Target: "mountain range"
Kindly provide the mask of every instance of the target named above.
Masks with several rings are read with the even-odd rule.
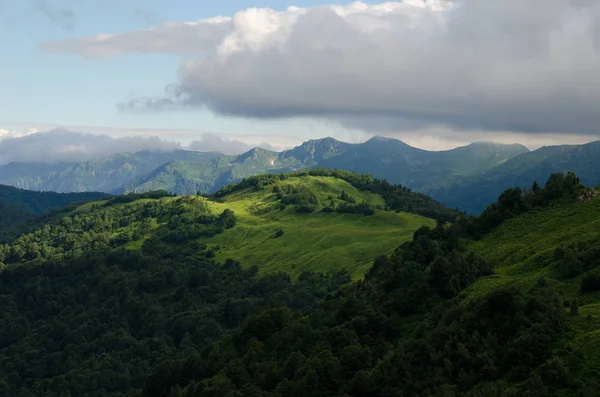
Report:
[[[575,171],[587,185],[600,184],[599,162],[600,143],[596,142],[584,145],[568,145],[544,147],[530,152],[525,146],[480,142],[446,151],[429,151],[413,147],[399,140],[375,136],[364,143],[352,144],[329,138],[310,140],[292,149],[280,152],[255,148],[239,155],[228,155],[181,150],[167,151],[142,151],[134,153],[120,153],[107,157],[75,164],[10,163],[0,167],[0,183],[27,189],[62,192],[102,191],[116,194],[164,189],[180,195],[213,192],[224,186],[254,175],[314,168],[338,169],[369,174],[429,195],[449,206],[473,213],[479,212],[498,197],[503,190],[511,186],[530,187],[535,179],[542,184],[549,173]]]

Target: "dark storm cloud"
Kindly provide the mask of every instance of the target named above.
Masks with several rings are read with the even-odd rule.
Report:
[[[200,59],[182,64],[178,82],[164,98],[143,98],[119,105],[121,109],[155,111],[180,107],[206,107],[220,114],[254,118],[325,117],[365,130],[397,131],[438,126],[459,130],[486,131],[513,131],[527,133],[557,132],[598,135],[600,122],[600,36],[600,2],[580,0],[426,1],[413,0],[402,3],[385,3],[373,5],[357,2],[349,5],[301,9],[293,8],[280,12],[267,9],[251,9],[237,13],[232,19],[219,19],[212,22],[158,27],[166,49],[153,42],[156,32],[138,31],[99,40],[94,38],[46,45],[46,49],[87,55],[95,51],[113,54],[138,51],[142,47],[151,52],[201,53]],[[204,37],[200,38],[194,32],[201,27]]]

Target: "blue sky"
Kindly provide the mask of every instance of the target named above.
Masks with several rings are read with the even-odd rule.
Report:
[[[266,142],[276,146],[289,146],[311,138],[330,136],[349,141],[362,141],[373,135],[392,136],[426,149],[444,149],[476,141],[519,142],[532,148],[551,144],[596,141],[600,133],[600,83],[596,74],[600,66],[600,3],[565,0],[505,0],[500,2],[472,0],[404,0],[400,2],[355,1],[330,4],[325,0],[311,0],[294,3],[275,0],[200,1],[186,0],[0,0],[0,52],[3,58],[0,73],[0,133],[31,129],[46,130],[59,125],[82,132],[105,133],[115,136],[152,135],[186,143],[207,132],[251,143]]]
[[[323,121],[301,119],[272,121],[218,116],[212,112],[199,110],[169,112],[157,114],[136,114],[119,112],[116,107],[117,103],[139,95],[160,94],[166,84],[174,81],[183,56],[159,54],[131,54],[105,59],[86,59],[70,54],[58,54],[42,51],[39,47],[42,42],[76,39],[103,33],[119,33],[145,28],[168,21],[191,21],[218,16],[230,16],[241,10],[254,7],[284,10],[292,4],[284,1],[270,0],[247,1],[243,0],[214,2],[193,0],[97,0],[76,1],[70,0],[22,1],[0,0],[0,51],[4,60],[0,77],[0,127],[11,128],[32,124],[76,126],[121,127],[169,129],[189,129],[232,134],[277,134],[284,130],[291,136],[316,137],[332,134],[353,137],[363,135]],[[307,7],[328,4],[322,1],[303,0],[300,5]],[[64,11],[72,13],[72,17],[53,19],[49,12],[60,13]],[[189,138],[180,134],[176,139]]]

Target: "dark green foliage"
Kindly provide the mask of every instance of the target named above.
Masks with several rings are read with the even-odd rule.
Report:
[[[174,194],[170,193],[165,190],[159,190],[142,193],[130,193],[123,195],[116,196],[106,201],[107,202],[103,205],[107,207],[116,204],[130,203],[140,199],[157,199],[165,197],[174,197]]]
[[[479,233],[485,233],[495,228],[508,219],[513,218],[532,209],[549,205],[553,202],[560,199],[574,199],[577,193],[585,188],[581,185],[578,177],[571,173],[564,174],[560,173],[553,173],[549,178],[543,189],[535,182],[531,190],[525,192],[519,187],[508,189],[501,194],[496,203],[493,203],[486,208],[479,217],[478,221]]]
[[[178,359],[195,364],[195,354],[218,340],[233,328],[248,323],[247,332],[260,337],[287,324],[285,319],[318,306],[327,295],[351,280],[347,272],[328,275],[305,273],[294,284],[285,273],[257,277],[257,267],[243,269],[238,262],[228,260],[222,265],[210,259],[214,254],[194,238],[200,233],[216,233],[236,225],[235,213],[226,209],[220,215],[211,214],[203,201],[192,196],[177,199],[92,208],[86,212],[63,218],[0,249],[2,257],[8,264],[0,273],[0,391],[6,396],[123,396],[144,388],[151,395],[179,395],[190,388],[179,388],[176,383],[194,373],[176,373]],[[233,362],[226,372],[239,384],[248,380],[234,368]],[[144,239],[141,249],[129,250],[119,246]],[[161,374],[148,378],[149,369],[156,366]],[[245,323],[245,319],[252,313],[258,313]]]
[[[584,293],[595,292],[600,290],[600,269],[595,269],[585,274],[581,281],[581,291]]]
[[[375,211],[373,207],[365,202],[357,204],[353,204],[345,203],[341,204],[336,207],[335,211],[339,213],[359,214],[368,215],[374,215]]]
[[[311,190],[304,186],[300,185],[276,185],[273,190],[284,209],[288,205],[292,205],[296,206],[296,211],[300,213],[309,213],[314,212],[318,204],[318,201],[316,196]]]
[[[74,193],[62,194],[51,192],[39,192],[26,190],[0,185],[0,243],[4,243],[12,240],[21,234],[26,232],[62,211],[61,207],[71,209],[85,201],[90,200],[99,200],[109,197],[105,194],[92,192],[88,193]],[[39,215],[44,213],[43,218]]]
[[[184,197],[165,203],[157,202],[135,203],[125,206],[114,206],[95,208],[88,212],[64,217],[50,223],[30,234],[23,235],[9,245],[0,245],[0,261],[9,264],[25,261],[76,257],[85,252],[100,250],[117,247],[142,238],[151,231],[154,223],[168,221],[165,226],[156,231],[156,236],[166,241],[181,243],[197,237],[214,235],[235,224],[235,217],[231,211],[225,212],[219,216],[209,214],[207,206],[200,200],[190,197]]]
[[[258,267],[243,268],[239,262],[227,260],[221,265],[211,259],[215,253],[195,239],[235,227],[235,214],[228,210],[212,215],[202,199],[192,197],[98,208],[57,221],[0,249],[8,265],[0,274],[0,391],[7,395],[62,396],[256,396],[526,396],[567,395],[564,390],[594,390],[574,381],[575,356],[561,340],[567,321],[567,310],[576,316],[580,307],[574,298],[567,305],[546,279],[539,279],[532,288],[498,287],[474,299],[464,300],[467,288],[479,278],[493,273],[488,261],[467,251],[468,242],[495,228],[506,219],[571,198],[578,188],[566,178],[552,179],[549,190],[535,188],[536,204],[518,189],[507,190],[482,218],[460,217],[450,224],[445,221],[451,213],[431,208],[439,219],[435,228],[422,227],[390,256],[377,257],[365,279],[343,288],[351,280],[347,271],[330,274],[304,273],[294,282],[284,273],[257,276]],[[551,266],[576,261],[589,278],[582,290],[592,292],[600,250],[594,243],[579,242],[556,249]],[[369,191],[389,190],[387,205],[417,203],[411,193],[365,176],[350,174],[346,177]],[[303,205],[313,206],[310,194],[295,186],[277,193],[299,209]],[[120,246],[144,240],[141,250],[127,250]],[[264,189],[271,185],[255,182],[256,188]],[[271,174],[267,180],[287,177]],[[556,186],[564,186],[559,195]]]
[[[182,389],[192,384],[201,395],[214,395],[217,386],[220,393],[233,393],[271,396],[390,395],[430,396],[445,388],[457,395],[492,389],[492,382],[509,378],[524,394],[537,380],[537,367],[546,379],[558,370],[565,377],[560,362],[551,361],[553,344],[566,323],[561,296],[545,285],[526,292],[510,288],[495,291],[481,301],[459,306],[443,299],[457,294],[482,274],[489,274],[489,265],[481,258],[464,254],[459,236],[464,234],[456,225],[445,228],[420,228],[412,242],[406,243],[392,256],[378,258],[364,281],[333,296],[306,316],[298,315],[283,306],[258,312],[249,317],[240,328],[199,354],[195,360],[184,359],[174,362],[174,373],[195,375],[174,377],[162,375],[160,367],[153,370],[152,380],[166,378],[166,384],[153,384],[153,388],[163,389],[174,386],[173,378]]]
[[[352,204],[356,203],[356,200],[352,197],[348,195],[345,191],[342,191],[338,198],[342,200]]]
[[[33,218],[32,214],[19,207],[6,202],[0,201],[0,243],[7,241],[19,234],[19,226],[25,223]]]
[[[50,210],[66,206],[73,203],[79,203],[87,201],[101,200],[110,197],[107,194],[98,192],[74,193],[66,193],[42,192],[20,189],[8,186],[4,186],[0,185],[0,202],[8,203],[18,207],[22,210],[32,214],[41,214]]]

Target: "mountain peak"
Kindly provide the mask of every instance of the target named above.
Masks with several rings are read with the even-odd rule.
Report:
[[[371,142],[383,142],[396,141],[405,143],[397,139],[392,138],[379,135],[376,135],[367,140],[367,142],[373,141]]]
[[[270,162],[271,157],[276,157],[278,153],[259,147],[255,147],[239,155],[238,155],[234,162],[236,163],[240,163],[244,162],[248,160],[256,160],[264,162],[268,161]]]
[[[314,163],[335,156],[344,151],[350,144],[343,142],[331,137],[325,137],[327,138],[316,139],[312,139],[304,142],[300,145],[287,151],[282,152],[281,155],[284,158],[294,157],[300,160],[303,164],[310,163]]]
[[[363,143],[368,144],[385,144],[389,145],[390,144],[403,147],[408,147],[412,148],[413,147],[404,142],[398,139],[394,138],[387,137],[379,135],[375,135],[368,140]]]
[[[333,145],[344,144],[344,142],[342,142],[332,137],[327,137],[323,138],[311,139],[302,143],[299,147],[315,146],[322,145]]]
[[[521,144],[516,143],[510,144],[501,143],[489,141],[476,141],[466,146],[469,147],[493,147],[514,148],[521,148],[527,150],[525,151],[529,151],[529,149],[525,146]]]

